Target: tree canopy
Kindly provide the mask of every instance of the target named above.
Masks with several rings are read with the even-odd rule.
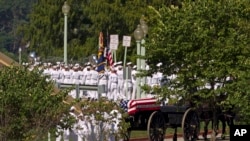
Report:
[[[70,5],[70,12],[68,15],[68,53],[69,59],[83,60],[83,57],[87,57],[92,54],[97,54],[98,46],[98,34],[102,31],[106,37],[105,41],[107,44],[108,40],[107,35],[114,34],[118,34],[121,41],[123,35],[132,35],[142,15],[148,15],[147,5],[151,5],[157,8],[157,9],[163,5],[167,5],[171,3],[171,0],[167,1],[161,0],[148,1],[140,0],[136,1],[124,0],[85,0],[68,0],[68,4]],[[64,16],[61,9],[64,2],[64,0],[56,0],[52,1],[42,0],[38,0],[29,16],[29,22],[20,26],[20,32],[26,42],[30,41],[30,50],[36,51],[43,58],[47,58],[50,56],[63,57],[63,36]],[[123,56],[123,49],[121,46],[118,50],[118,60],[122,60]],[[129,58],[134,51],[133,48],[128,50]],[[132,45],[134,44],[132,40]]]
[[[158,10],[153,7],[148,7],[152,13],[149,21],[152,27],[149,38],[147,40],[147,58],[153,73],[157,69],[154,65],[160,62],[164,63],[161,69],[165,75],[177,74],[177,78],[169,85],[175,89],[166,89],[161,93],[167,96],[172,95],[178,95],[187,100],[190,99],[194,100],[194,96],[199,98],[194,102],[203,104],[208,103],[214,108],[219,105],[229,106],[234,104],[238,112],[241,117],[242,121],[249,123],[249,100],[250,96],[249,91],[250,51],[250,14],[250,2],[247,0],[231,0],[223,1],[197,0],[193,1],[185,0],[180,7],[172,6],[168,7],[164,6]],[[227,95],[221,101],[220,97]]]
[[[54,95],[54,83],[46,81],[47,78],[42,76],[38,71],[28,71],[27,68],[15,67],[5,67],[0,69],[0,99],[1,103],[0,110],[0,140],[40,140],[50,131],[56,132],[56,126],[60,124],[61,122],[62,115],[68,115],[69,111],[69,105],[62,102],[67,96],[67,91],[61,91]]]

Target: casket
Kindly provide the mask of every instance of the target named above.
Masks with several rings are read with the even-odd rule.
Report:
[[[137,99],[131,100],[129,101],[127,107],[128,105],[128,113],[129,115],[133,115],[137,113],[137,112],[144,111],[155,111],[160,110],[160,104],[156,102],[158,102],[159,101],[155,98],[145,98],[143,99]]]

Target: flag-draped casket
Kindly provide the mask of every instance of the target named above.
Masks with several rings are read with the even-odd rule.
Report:
[[[155,98],[146,98],[142,99],[136,99],[128,101],[127,105],[128,109],[128,113],[129,115],[133,115],[138,112],[141,111],[155,111],[160,110],[160,104],[159,104],[157,99]]]

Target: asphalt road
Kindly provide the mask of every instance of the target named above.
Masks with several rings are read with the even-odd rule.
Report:
[[[227,137],[223,140],[221,139],[220,135],[218,135],[216,141],[225,141],[229,141],[229,136],[225,136]],[[181,137],[180,137],[176,140],[179,141],[183,141],[185,140]],[[173,139],[169,138],[170,139],[166,139],[163,141],[173,141]],[[204,141],[204,140],[201,135],[199,138],[199,140],[203,140]],[[208,140],[206,141],[209,141],[211,137],[212,136],[208,135]],[[146,141],[146,140],[145,139],[145,141]]]
[[[216,141],[230,141],[228,140],[230,139],[229,136],[225,136],[227,137],[223,140],[221,139],[220,135],[220,133],[217,137]],[[148,141],[148,139],[146,138],[142,138],[144,139],[131,139],[131,141]],[[181,137],[179,137],[178,136],[177,141],[183,141],[185,140]],[[173,141],[173,139],[172,138],[168,138],[163,141]],[[202,136],[199,136],[199,140],[204,141],[204,140]],[[208,135],[208,140],[206,141],[209,141],[211,137],[211,135]]]

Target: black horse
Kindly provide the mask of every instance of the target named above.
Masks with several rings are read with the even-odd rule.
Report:
[[[216,136],[219,132],[219,126],[221,121],[222,125],[221,134],[221,139],[225,139],[226,129],[227,125],[230,129],[230,127],[235,124],[234,123],[235,113],[233,111],[233,106],[230,108],[225,109],[224,107],[218,106],[215,111],[216,121],[214,121],[213,114],[214,113],[210,110],[203,110],[203,112],[201,114],[201,120],[202,118],[205,124],[204,126],[204,130],[203,137],[206,141],[208,132],[208,126],[211,120],[212,125],[212,129],[216,129],[215,130]],[[214,128],[213,128],[213,124],[216,127]]]

